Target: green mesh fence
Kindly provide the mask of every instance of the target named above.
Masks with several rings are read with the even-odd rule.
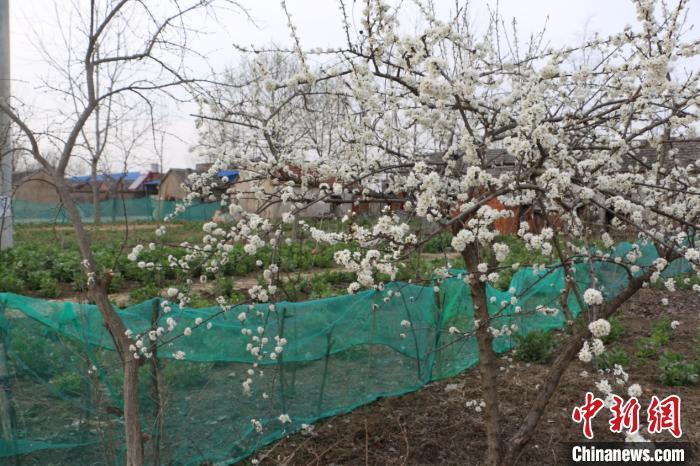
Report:
[[[265,305],[250,313],[246,328],[264,327],[266,336],[282,335],[290,342],[276,361],[268,357],[257,368],[245,347],[250,337],[243,335],[237,307],[211,320],[212,326],[159,348],[157,358],[146,360],[140,370],[140,394],[147,462],[166,464],[229,464],[244,458],[263,446],[320,419],[348,411],[381,397],[403,394],[420,389],[429,382],[456,374],[478,363],[477,341],[448,332],[452,325],[464,332],[473,331],[473,313],[469,288],[460,277],[443,281],[437,294],[432,287],[393,282],[383,290],[297,303],[279,303],[273,313]],[[122,374],[112,342],[96,307],[84,304],[46,301],[10,294],[0,294],[3,305],[0,345],[0,372],[7,361],[3,384],[11,401],[0,405],[0,420],[12,419],[12,434],[0,442],[0,456],[9,462],[13,455],[21,455],[22,464],[114,464],[124,460],[121,408]],[[507,304],[494,326],[516,323],[521,333],[562,327],[565,316],[537,313],[538,305],[561,309],[559,298],[564,282],[561,268],[536,273],[526,268],[516,273],[511,284],[519,298],[520,312],[509,303],[511,292],[488,288],[492,315]],[[604,296],[609,300],[627,285],[627,273],[614,263],[595,263],[595,275],[604,285]],[[148,330],[160,302],[156,299],[119,311],[129,328],[136,332]],[[175,310],[159,319],[162,326],[169,315],[177,320],[179,331],[199,317],[207,319],[217,312],[217,308]],[[583,264],[575,266],[576,283],[585,290],[590,284],[589,268]],[[503,336],[493,342],[499,353],[512,348],[515,339]],[[690,271],[689,263],[681,260],[672,264],[666,275]],[[241,383],[252,369],[255,373],[250,395],[244,395]],[[643,264],[650,264],[656,256],[653,246],[644,246]],[[572,296],[567,304],[574,316],[582,311]],[[618,246],[612,256],[623,255],[633,246],[627,243]],[[176,349],[188,353],[185,362],[172,358]],[[277,416],[287,413],[293,422],[283,424]],[[264,430],[257,432],[250,419],[259,420]],[[408,328],[401,325],[403,319],[412,323]]]
[[[178,201],[164,201],[145,197],[136,199],[114,199],[100,202],[100,221],[107,223],[111,222],[160,221],[166,216],[174,212]],[[61,204],[41,203],[22,200],[13,200],[13,214],[15,223],[70,223],[66,210]],[[195,203],[182,212],[178,214],[178,219],[200,221],[210,220],[218,210],[223,209],[219,203]],[[86,222],[93,222],[95,214],[93,203],[77,203],[82,219]]]

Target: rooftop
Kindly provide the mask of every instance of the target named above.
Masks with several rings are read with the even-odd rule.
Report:
[[[112,181],[124,181],[130,183],[132,183],[138,179],[141,173],[137,171],[131,171],[129,172],[110,173],[102,174],[98,174],[96,178],[97,182],[101,182],[109,180]],[[71,182],[80,183],[89,183],[92,179],[92,175],[82,175],[78,176],[73,176],[69,178]]]

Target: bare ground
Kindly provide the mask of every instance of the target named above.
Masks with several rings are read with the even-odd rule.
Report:
[[[435,383],[418,392],[395,398],[385,398],[347,414],[317,423],[312,434],[295,434],[272,445],[257,455],[262,464],[273,465],[418,464],[448,464],[471,465],[482,464],[486,447],[483,414],[465,406],[468,401],[481,398],[478,371],[472,370],[453,378]],[[651,436],[646,431],[646,408],[652,394],[662,398],[670,394],[679,394],[682,399],[682,414],[683,440],[689,442],[696,452],[700,446],[700,390],[699,386],[669,387],[660,384],[657,358],[643,359],[636,356],[637,340],[648,335],[653,324],[663,317],[681,322],[666,349],[681,352],[691,361],[698,350],[698,336],[700,296],[691,292],[674,293],[669,306],[662,306],[661,300],[667,293],[656,290],[643,290],[623,307],[620,317],[626,332],[611,348],[623,348],[630,357],[630,383],[639,383],[642,387],[640,422],[645,437],[657,440],[673,440],[669,434]],[[596,393],[595,382],[602,378],[590,365],[575,361],[567,371],[533,439],[518,460],[519,465],[561,464],[565,462],[563,442],[583,441],[581,426],[570,421],[573,406],[582,404],[586,390]],[[520,363],[507,354],[501,360],[500,389],[506,436],[515,430],[537,392],[547,369],[546,365]],[[608,431],[609,414],[603,411],[594,421],[595,440],[620,441],[622,436]],[[586,378],[580,374],[584,369],[590,374]],[[626,398],[626,388],[617,391]]]

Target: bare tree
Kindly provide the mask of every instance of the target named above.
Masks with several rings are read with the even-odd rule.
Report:
[[[97,164],[102,158],[115,123],[115,115],[123,115],[115,107],[132,108],[135,104],[150,105],[159,94],[167,98],[176,98],[177,88],[195,89],[198,80],[190,75],[184,60],[191,52],[188,48],[189,18],[199,11],[207,15],[214,0],[166,1],[157,5],[136,0],[92,0],[88,3],[76,2],[71,5],[70,26],[62,28],[63,32],[77,30],[80,41],[67,37],[59,54],[53,45],[50,63],[62,79],[43,82],[44,87],[59,98],[73,103],[69,108],[57,107],[56,125],[48,128],[35,128],[20,102],[0,103],[0,110],[7,114],[22,137],[21,148],[49,173],[73,226],[88,279],[89,293],[99,309],[122,362],[124,374],[124,420],[127,449],[126,464],[143,465],[144,457],[137,384],[139,359],[133,348],[128,329],[110,302],[107,295],[108,275],[98,268],[93,252],[91,239],[78,210],[70,186],[65,177],[68,167],[84,148],[88,147],[94,182]],[[53,162],[47,155],[54,147],[59,149],[59,158]],[[54,2],[57,9],[66,7],[64,2]]]
[[[321,179],[313,176],[310,183],[304,180],[311,174],[299,172],[298,152],[289,152],[290,148],[298,149],[304,161],[330,160],[343,148],[343,134],[341,124],[352,118],[354,110],[342,88],[324,78],[319,78],[312,90],[303,84],[311,75],[306,63],[297,55],[273,52],[244,58],[235,69],[227,70],[220,80],[228,85],[210,88],[206,98],[201,100],[200,111],[196,116],[200,133],[199,143],[195,150],[210,161],[223,161],[234,154],[225,154],[225,150],[235,150],[235,158],[255,162],[238,165],[230,164],[243,169],[242,180],[237,190],[239,197],[251,200],[261,197],[255,192],[262,190],[270,170],[278,173],[280,178],[271,189],[280,192],[284,183],[291,182],[302,198],[307,190],[319,186]],[[280,203],[267,200],[258,206],[260,212]],[[242,186],[249,186],[249,190],[243,190]],[[304,118],[298,118],[303,111]]]

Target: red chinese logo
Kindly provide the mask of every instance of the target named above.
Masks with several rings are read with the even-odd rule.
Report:
[[[621,433],[624,428],[631,433],[636,433],[639,429],[639,418],[640,404],[636,397],[632,397],[626,402],[620,397],[612,394],[613,404],[610,409],[612,413],[612,417],[609,422],[611,432]]]
[[[675,395],[671,395],[660,401],[657,396],[652,396],[651,402],[647,411],[648,429],[648,433],[659,433],[667,429],[675,438],[680,438],[682,434],[680,419],[680,408],[681,400],[679,396]]]
[[[682,437],[681,418],[681,398],[676,395],[671,395],[661,400],[656,396],[652,396],[647,412],[647,429],[650,434],[656,434],[667,431],[677,438]],[[632,434],[638,432],[640,427],[639,418],[641,406],[637,398],[632,397],[626,401],[618,395],[611,395],[612,404],[610,406],[611,417],[609,421],[610,431],[616,433],[628,432]],[[572,420],[577,423],[582,423],[583,435],[588,439],[593,439],[592,421],[605,404],[603,400],[594,396],[591,392],[586,392],[584,405],[574,407],[572,414]]]
[[[575,407],[572,414],[572,418],[574,422],[579,423],[583,422],[583,433],[586,438],[591,439],[593,438],[592,424],[592,420],[602,408],[604,404],[603,401],[595,397],[591,392],[587,392],[584,405]]]

